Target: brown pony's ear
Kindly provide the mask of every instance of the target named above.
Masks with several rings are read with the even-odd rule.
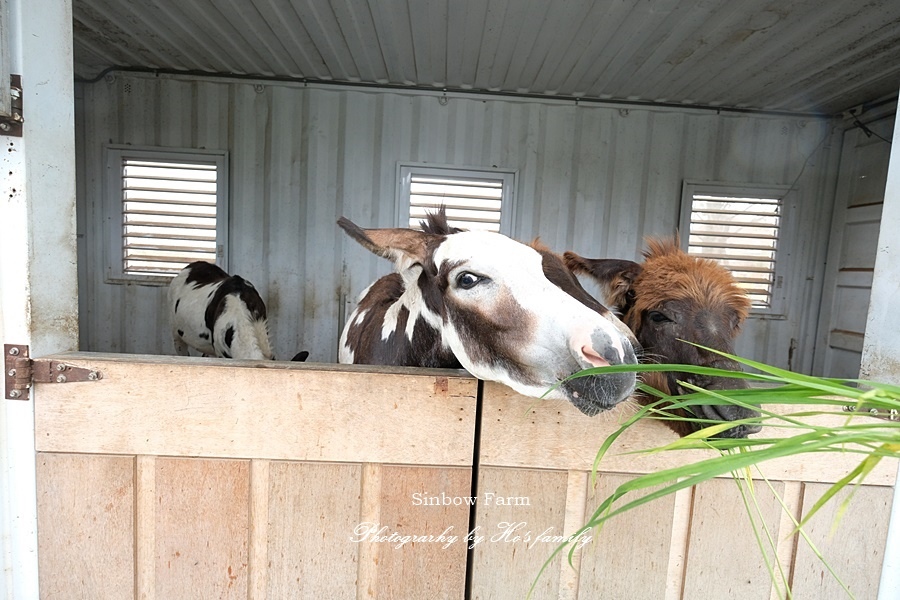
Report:
[[[601,287],[604,299],[608,305],[614,305],[623,315],[633,306],[634,298],[633,284],[641,272],[642,268],[640,264],[632,261],[620,259],[590,259],[582,257],[571,251],[564,252],[565,265],[575,274],[583,273],[592,277]]]
[[[428,240],[439,236],[410,229],[396,228],[374,229],[363,229],[344,217],[342,217],[336,222],[349,236],[373,253],[393,261],[402,269],[412,264],[424,262],[428,254]]]

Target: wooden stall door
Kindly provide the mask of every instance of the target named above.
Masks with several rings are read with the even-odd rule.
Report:
[[[126,599],[155,600],[336,598],[463,598],[465,593],[466,545],[439,539],[466,535],[470,509],[460,504],[421,506],[413,498],[430,496],[469,497],[471,490],[477,382],[459,371],[396,370],[387,372],[315,365],[72,353],[48,358],[100,371],[103,378],[95,382],[37,385],[35,391],[40,595],[45,599]]]
[[[806,543],[793,534],[795,521],[805,515],[830,483],[846,475],[859,461],[858,455],[818,455],[768,462],[761,468],[769,482],[754,479],[755,500],[751,499],[752,524],[741,492],[732,478],[717,479],[650,502],[575,540],[573,567],[559,554],[538,578],[541,569],[562,538],[573,535],[618,485],[640,475],[710,455],[692,451],[647,455],[628,453],[659,446],[675,437],[661,422],[644,421],[631,428],[604,458],[596,481],[591,480],[592,465],[601,443],[630,413],[626,407],[588,419],[568,404],[523,398],[502,385],[486,383],[483,395],[475,525],[481,537],[472,557],[472,599],[511,600],[524,598],[534,584],[533,599],[588,600],[692,600],[697,598],[767,600],[785,597],[785,585],[790,584],[795,598],[876,600],[897,464],[881,464],[858,490],[836,530],[831,529],[838,506],[834,501],[804,529],[852,596],[848,595]],[[769,548],[765,558],[757,545],[754,527]],[[776,572],[776,585],[770,576],[767,560]]]

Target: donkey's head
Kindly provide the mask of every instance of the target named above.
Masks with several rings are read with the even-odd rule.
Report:
[[[733,354],[735,340],[750,309],[750,301],[728,270],[713,261],[692,256],[680,249],[677,239],[649,240],[643,264],[615,259],[586,259],[572,252],[565,252],[565,262],[572,271],[591,275],[600,285],[607,303],[618,308],[626,325],[635,333],[646,354],[661,362],[704,366],[740,371],[740,364],[684,341]],[[645,382],[672,395],[691,393],[678,384],[679,379],[708,390],[746,388],[744,379],[702,376],[685,373],[645,373]],[[731,421],[755,417],[758,413],[738,406],[692,406],[696,417],[703,420]],[[739,425],[721,433],[725,437],[745,437],[760,430],[758,426]],[[689,432],[684,423],[672,426],[682,434]],[[691,428],[698,429],[704,425],[692,423]]]
[[[428,366],[463,367],[478,378],[502,382],[520,393],[538,398],[570,375],[588,367],[637,363],[632,341],[612,314],[601,315],[568,295],[545,275],[542,256],[534,249],[497,233],[426,227],[426,232],[407,229],[362,229],[344,218],[337,223],[355,240],[374,253],[394,261],[398,273],[381,279],[365,292],[342,334],[341,362]],[[545,397],[569,400],[584,413],[591,416],[626,399],[634,390],[635,378],[631,373],[577,378],[563,383]]]

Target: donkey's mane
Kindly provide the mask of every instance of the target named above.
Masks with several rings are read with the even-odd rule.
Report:
[[[426,220],[420,221],[420,227],[426,233],[441,235],[449,235],[462,232],[462,229],[450,226],[447,219],[445,206],[441,205],[437,212],[432,213],[430,212],[426,213]]]

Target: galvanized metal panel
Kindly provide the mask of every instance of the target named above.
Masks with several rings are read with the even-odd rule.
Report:
[[[683,0],[599,2],[590,1],[430,0],[331,0],[327,3],[250,0],[239,2],[158,0],[151,6],[138,0],[74,0],[75,69],[78,76],[90,79],[108,67],[119,66],[306,79],[510,92],[835,114],[860,104],[895,95],[900,77],[900,4],[891,0],[870,0],[864,3],[807,0],[764,5],[723,0]]]
[[[83,350],[172,354],[161,288],[105,284],[105,218],[102,211],[102,144],[153,144],[227,149],[231,158],[230,269],[253,281],[267,301],[276,355],[286,359],[301,349],[311,350],[310,360],[332,362],[336,357],[338,336],[347,307],[373,279],[390,271],[392,267],[343,235],[334,223],[341,214],[365,227],[397,226],[398,163],[507,169],[517,174],[513,220],[514,237],[527,241],[537,237],[558,252],[570,249],[586,255],[639,259],[644,235],[672,235],[678,223],[682,179],[796,185],[798,201],[785,236],[807,240],[793,243],[784,283],[789,311],[784,321],[751,321],[738,349],[752,358],[787,366],[792,344],[805,344],[794,368],[809,369],[813,347],[804,341],[804,331],[815,328],[820,258],[826,244],[830,209],[827,168],[836,149],[821,143],[829,134],[828,124],[793,118],[709,113],[683,109],[622,109],[570,103],[450,96],[444,105],[439,95],[413,92],[374,92],[281,84],[120,75],[83,87],[78,138],[84,160],[79,210],[85,214],[85,253],[79,273],[87,310],[82,313]]]

